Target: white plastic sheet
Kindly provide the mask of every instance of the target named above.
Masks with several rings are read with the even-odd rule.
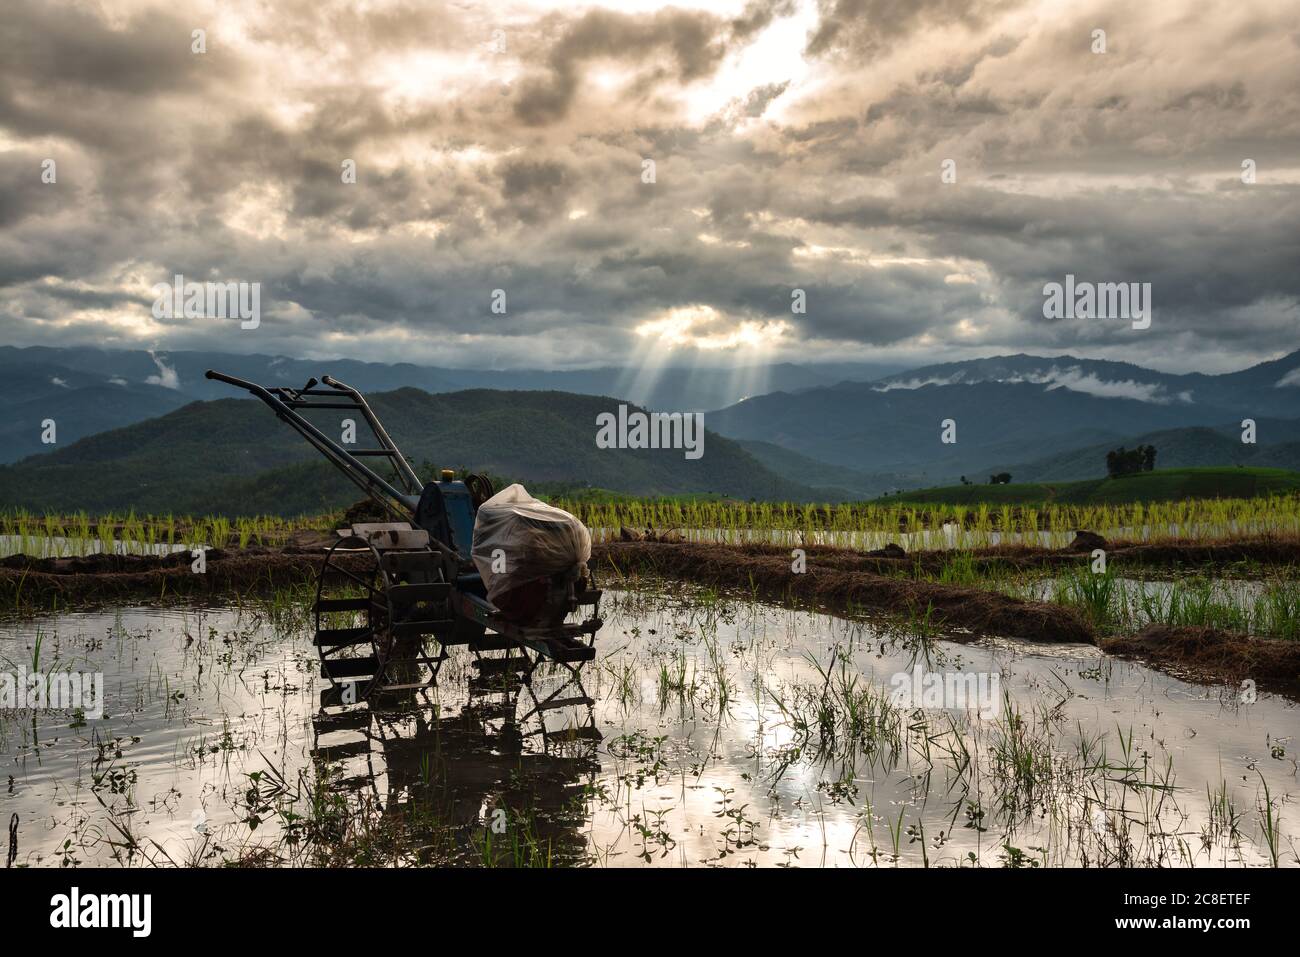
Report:
[[[591,556],[591,535],[583,523],[568,512],[546,504],[530,496],[522,485],[512,484],[479,506],[474,528],[471,557],[485,583],[488,599],[493,601],[501,594],[534,579],[565,573],[585,564]]]

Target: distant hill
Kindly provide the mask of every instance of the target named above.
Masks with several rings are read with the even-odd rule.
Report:
[[[1158,470],[1116,479],[1103,478],[1070,482],[959,485],[918,490],[879,499],[881,503],[954,504],[1040,504],[1047,503],[1089,505],[1178,500],[1185,498],[1247,498],[1271,494],[1300,493],[1300,472],[1278,469],[1230,467],[1226,468],[1194,468]]]
[[[738,440],[739,444],[770,470],[786,478],[811,487],[833,498],[869,498],[894,489],[916,485],[922,480],[922,476],[892,473],[875,474],[822,462],[774,444],[757,440]]]
[[[1164,406],[1151,407],[1137,400],[1103,398],[1028,384],[981,383],[961,386],[926,386],[913,390],[879,392],[864,384],[845,384],[832,388],[762,396],[707,415],[710,427],[738,440],[769,441],[813,459],[869,473],[900,473],[927,477],[932,484],[973,471],[992,461],[1023,461],[1031,454],[1054,454],[1109,441],[1141,431],[1187,425],[1184,411]],[[941,441],[942,422],[955,420],[957,442],[948,445]],[[1230,421],[1233,413],[1219,410],[1212,422]]]
[[[193,403],[161,417],[83,439],[51,453],[0,468],[0,505],[38,510],[117,510],[292,514],[345,504],[360,497],[354,487],[327,465],[309,445],[260,403],[226,399]],[[505,392],[478,390],[436,395],[408,388],[368,396],[377,415],[409,459],[435,467],[468,468],[533,482],[581,483],[641,495],[715,493],[742,498],[809,500],[826,498],[807,486],[773,473],[737,444],[706,431],[703,457],[688,461],[681,450],[614,450],[595,447],[596,416],[616,408],[619,400],[554,392]],[[316,413],[315,424],[328,434],[341,435],[342,412]],[[357,438],[358,447],[368,446],[363,423]]]
[[[986,479],[990,473],[1008,472],[1017,480],[1029,482],[1067,481],[1104,476],[1106,453],[1120,445],[1131,448],[1141,445],[1153,445],[1157,450],[1156,465],[1167,468],[1209,467],[1235,465],[1300,470],[1300,420],[1277,420],[1259,419],[1257,423],[1257,444],[1242,444],[1239,428],[1198,427],[1158,431],[1093,445],[1018,464],[993,463],[970,476],[974,480]]]
[[[164,414],[187,403],[190,399],[174,390],[144,381],[144,377],[134,382],[86,373],[74,368],[25,356],[28,361],[5,363],[5,348],[0,348],[0,401],[5,404],[6,414],[0,421],[0,462],[9,462],[52,449],[41,441],[47,419],[54,422],[58,444],[65,445],[86,436]]]

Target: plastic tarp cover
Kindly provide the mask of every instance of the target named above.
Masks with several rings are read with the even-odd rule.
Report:
[[[591,554],[591,536],[585,525],[570,513],[546,504],[530,496],[522,485],[512,484],[479,506],[474,527],[471,557],[485,584],[489,600],[535,579],[565,573],[588,562]]]

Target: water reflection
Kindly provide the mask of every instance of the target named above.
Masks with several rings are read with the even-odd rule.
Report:
[[[570,688],[566,672],[538,672],[531,683],[480,678],[465,652],[447,659],[437,688],[363,706],[324,700],[311,633],[255,609],[133,608],[0,623],[0,667],[60,666],[105,674],[105,717],[81,722],[69,713],[0,713],[0,821],[19,815],[15,866],[310,864],[316,851],[331,863],[590,864],[598,866],[800,865],[857,866],[985,866],[1076,863],[1267,864],[1264,801],[1272,800],[1281,864],[1296,864],[1296,704],[1271,693],[1244,704],[1234,688],[1196,686],[1086,646],[1030,646],[1011,640],[962,645],[888,626],[726,599],[672,588],[607,592],[598,656]],[[882,698],[894,676],[921,663],[930,671],[998,674],[1007,709],[991,722],[945,707],[896,708]]]
[[[583,687],[581,669],[542,665],[537,671],[522,675],[507,671],[468,678],[461,689],[444,681],[437,687],[374,694],[365,704],[343,705],[341,688],[326,688],[321,694],[321,709],[312,718],[314,741],[311,753],[319,777],[335,790],[368,789],[385,815],[403,815],[411,849],[442,847],[440,862],[559,865],[585,863],[590,859],[583,830],[587,820],[585,799],[601,771],[597,750],[601,741],[592,700]]]

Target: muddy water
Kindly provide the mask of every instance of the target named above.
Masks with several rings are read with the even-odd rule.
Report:
[[[1243,605],[1254,601],[1264,594],[1271,583],[1258,579],[1229,578],[1182,580],[1178,579],[1136,578],[1116,575],[1113,580],[1115,589],[1118,593],[1130,596],[1143,596],[1167,601],[1171,593],[1191,587],[1202,588],[1214,601],[1226,604]],[[1008,589],[1014,593],[1033,600],[1053,601],[1063,588],[1068,588],[1068,580],[1050,577],[1042,577],[1012,584]]]
[[[208,829],[237,819],[231,805],[233,793],[247,784],[246,774],[266,765],[262,754],[301,764],[305,715],[309,713],[315,654],[305,636],[286,637],[257,615],[224,610],[169,610],[130,607],[119,612],[70,615],[4,627],[0,632],[0,669],[15,672],[103,674],[103,718],[65,712],[0,712],[0,781],[5,787],[0,809],[20,816],[18,862],[40,865],[141,861],[146,858],[182,863]]]
[[[919,641],[905,630],[710,598],[623,592],[606,595],[599,658],[582,671],[582,686],[595,703],[546,711],[547,735],[529,714],[534,696],[579,694],[556,677],[499,698],[510,703],[508,719],[469,695],[465,658],[448,660],[436,696],[398,706],[363,730],[329,730],[315,717],[322,683],[307,630],[278,626],[252,611],[129,609],[0,626],[1,667],[103,671],[107,693],[102,720],[52,712],[0,716],[0,812],[19,815],[18,864],[211,863],[270,847],[285,861],[284,824],[266,794],[291,792],[328,760],[339,792],[392,808],[435,790],[455,860],[477,864],[497,811],[545,847],[550,862],[612,866],[875,866],[1061,864],[1255,865],[1272,859],[1294,866],[1300,837],[1298,706],[1282,697],[1194,686],[1084,647],[1031,648],[1007,641],[978,646]],[[947,697],[927,698],[926,673],[970,675],[967,698],[951,682]],[[914,706],[887,700],[896,674],[921,693]],[[591,721],[603,740],[584,746],[561,732]],[[1281,819],[1270,840],[1262,823],[1266,799]]]

